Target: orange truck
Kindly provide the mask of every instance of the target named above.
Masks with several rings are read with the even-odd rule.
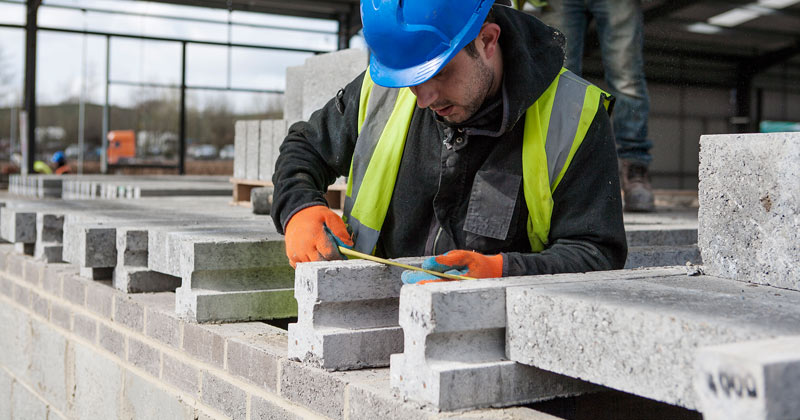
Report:
[[[107,138],[108,140],[108,148],[107,155],[109,164],[116,164],[123,160],[133,159],[136,155],[136,147],[135,134],[133,130],[113,130],[108,132]]]

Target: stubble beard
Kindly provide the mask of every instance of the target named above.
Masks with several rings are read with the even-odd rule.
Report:
[[[464,111],[463,115],[455,119],[448,116],[442,118],[449,123],[454,124],[462,123],[470,119],[481,107],[489,96],[494,80],[494,73],[492,69],[479,58],[474,59],[477,70],[473,75],[464,88],[467,93],[465,104],[460,106]]]

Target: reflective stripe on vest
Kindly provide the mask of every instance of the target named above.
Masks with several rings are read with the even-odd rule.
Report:
[[[532,252],[541,252],[548,243],[553,204],[552,196],[584,138],[602,100],[606,110],[610,102],[607,94],[563,68],[548,88],[526,112],[522,153],[523,165],[523,192],[529,213],[527,230]],[[366,71],[362,85],[359,113],[359,133],[349,174],[343,218],[352,230],[356,250],[373,254],[391,200],[408,130],[416,105],[416,98],[408,88],[388,89],[374,84]]]

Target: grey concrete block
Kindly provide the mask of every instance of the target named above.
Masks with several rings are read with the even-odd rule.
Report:
[[[800,166],[800,133],[770,133],[702,136],[699,175],[699,245],[707,273],[732,279],[796,290],[800,290],[800,245],[796,239],[800,227],[800,184],[797,180]]]
[[[291,401],[309,408],[325,416],[336,419],[344,417],[344,398],[346,383],[337,377],[322,370],[286,360],[281,360],[280,395]]]
[[[251,344],[234,339],[227,341],[227,370],[232,374],[242,377],[259,386],[272,392],[276,392],[277,388],[278,366],[280,358],[268,352],[260,350]]]
[[[97,322],[92,318],[76,313],[74,316],[72,330],[74,332],[78,335],[91,342],[94,343],[97,337]]]
[[[5,240],[12,243],[20,243],[33,244],[36,239],[36,213],[23,209],[5,207],[0,210],[0,237]]]
[[[127,360],[135,366],[142,369],[154,377],[158,379],[161,365],[161,352],[157,349],[139,340],[132,338],[128,340],[128,351]]]
[[[280,319],[296,316],[297,312],[296,302],[293,297],[293,289],[256,290],[228,291],[191,290],[181,287],[176,290],[176,313],[183,318],[198,322],[244,321],[257,320]]]
[[[32,310],[37,314],[41,316],[45,319],[49,319],[49,300],[38,293],[34,292],[31,292],[31,298],[30,305]]]
[[[63,227],[64,215],[50,214],[42,212],[37,212],[36,217],[36,241],[33,256],[38,259],[48,262],[61,262],[63,257]]]
[[[269,215],[272,207],[273,191],[273,187],[259,187],[251,189],[250,200],[254,214],[263,215]]]
[[[118,266],[113,269],[112,282],[113,287],[126,293],[147,293],[167,291],[173,291],[180,286],[181,278],[149,270],[146,268],[130,268]]]
[[[183,348],[187,353],[200,360],[212,364],[221,368],[224,366],[224,338],[209,331],[201,326],[190,324],[185,324],[183,331]]]
[[[86,307],[91,311],[106,319],[111,320],[113,313],[114,301],[116,294],[114,290],[104,285],[100,287],[87,287]]]
[[[136,267],[147,267],[148,255],[148,230],[137,228],[122,227],[116,229],[117,266]]]
[[[137,420],[164,419],[186,419],[191,418],[192,410],[178,397],[166,392],[158,385],[131,372],[127,372],[125,376],[121,407],[122,418]]]
[[[122,390],[122,370],[114,361],[81,344],[76,344],[74,348],[75,366],[75,385],[73,401],[73,410],[75,418],[102,420],[120,418],[119,403]]]
[[[87,289],[86,284],[84,279],[78,276],[67,275],[62,278],[62,294],[64,298],[71,302],[80,306],[84,306],[86,302]]]
[[[104,324],[100,323],[98,325],[98,344],[106,350],[112,353],[120,359],[125,360],[126,356],[126,337],[121,333],[114,329],[110,328]]]
[[[163,353],[163,359],[162,380],[193,396],[198,394],[199,390],[199,376],[200,372],[192,366],[185,363],[178,359],[173,357],[166,353]]]
[[[75,276],[79,274],[79,270],[73,266],[68,264],[46,264],[42,280],[42,286],[44,290],[53,295],[58,297],[62,297],[62,279],[67,276]]]
[[[241,389],[219,377],[209,372],[204,371],[201,399],[204,403],[220,411],[228,417],[237,420],[242,420],[246,418],[247,406],[247,394]]]
[[[273,120],[262,120],[260,123],[258,150],[258,180],[271,181],[274,170],[274,163],[277,156],[277,150],[273,150],[273,129],[274,125]]]
[[[69,215],[65,217],[63,243],[63,259],[80,267],[90,267],[94,268],[115,267],[117,260],[116,235],[115,228],[102,224],[86,222],[76,216]]]
[[[114,318],[115,322],[119,323],[139,332],[143,331],[144,325],[144,307],[139,303],[126,296],[116,296],[114,308]]]
[[[270,400],[265,399],[255,395],[251,395],[251,401],[250,418],[253,420],[300,420],[308,417],[297,414],[277,404]]]
[[[79,267],[79,276],[91,280],[111,280],[113,276],[114,267]]]
[[[800,418],[800,401],[797,397],[797,388],[800,378],[800,336],[773,339],[706,347],[698,350],[695,361],[694,389],[704,418],[710,420],[771,420]]]
[[[284,118],[288,121],[290,125],[303,119],[303,92],[304,66],[291,66],[286,68],[286,85],[284,93]]]
[[[15,243],[14,246],[15,252],[22,255],[31,256],[35,253],[35,243]]]
[[[19,382],[14,382],[12,386],[13,389],[11,394],[13,401],[13,411],[15,419],[46,419],[49,410],[45,402],[39,398],[26,387]]]
[[[12,281],[5,277],[5,275],[0,275],[0,294],[13,298],[13,285]]]
[[[13,297],[15,301],[24,307],[30,307],[30,290],[26,287],[22,286],[18,284],[13,284]]]
[[[70,310],[66,307],[55,302],[55,301],[51,302],[50,315],[50,320],[53,324],[58,326],[66,330],[72,330],[72,314]]]
[[[179,319],[174,315],[161,312],[148,307],[146,310],[146,324],[145,331],[146,335],[172,347],[176,348],[180,348],[181,330],[181,324]]]
[[[302,119],[307,120],[312,113],[323,106],[336,95],[339,89],[344,87],[368,67],[368,52],[360,49],[348,49],[309,57],[304,64],[303,81]]]
[[[24,274],[24,266],[26,259],[24,255],[12,254],[7,257],[6,262],[6,271],[9,275],[14,276],[19,278],[23,278]]]
[[[271,140],[272,144],[273,155],[273,168],[279,154],[280,147],[283,143],[288,134],[289,121],[285,118],[281,120],[273,120],[273,135]]]
[[[0,348],[4,349],[0,353],[0,364],[13,374],[16,378],[26,378],[30,361],[31,343],[31,321],[29,316],[10,305],[0,305]]]
[[[404,332],[404,352],[391,356],[391,384],[402,396],[415,401],[432,405],[446,411],[493,406],[507,406],[581,393],[592,389],[592,385],[571,378],[522,365],[508,360],[505,354],[506,309],[505,296],[507,288],[525,284],[539,284],[549,282],[580,282],[590,278],[610,278],[608,273],[583,274],[554,276],[539,276],[443,283],[420,286],[405,286],[401,291],[399,320]]]
[[[37,261],[26,259],[24,262],[24,274],[23,279],[30,284],[36,286],[40,285],[44,267],[44,265]]]
[[[67,365],[67,342],[64,336],[47,324],[33,320],[31,324],[31,343],[30,362],[27,375],[31,384],[43,398],[63,413],[67,408],[67,396],[70,391],[67,387],[69,371],[72,367]]]
[[[246,176],[247,142],[247,121],[236,121],[235,124],[234,151],[234,172],[233,177],[239,179],[244,179]]]
[[[247,151],[245,163],[245,179],[257,180],[259,171],[259,154],[260,134],[259,134],[261,122],[259,121],[246,121],[246,139]]]
[[[696,244],[691,245],[651,246],[639,246],[629,247],[628,252],[628,256],[624,268],[629,269],[648,267],[661,267],[681,265],[688,263],[699,266],[702,262],[700,253]]]
[[[678,274],[669,276],[656,276],[625,280],[611,278],[587,282],[540,284],[509,289],[507,293],[508,324],[506,349],[509,359],[649,398],[688,408],[697,408],[697,402],[691,385],[696,351],[703,346],[800,333],[800,293],[784,291],[768,287],[743,287],[741,283],[708,276],[691,277]]]

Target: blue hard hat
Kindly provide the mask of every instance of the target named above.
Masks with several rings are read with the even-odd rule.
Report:
[[[370,75],[373,81],[382,86],[394,88],[419,85],[437,73],[464,47],[477,37],[494,0],[361,0],[361,12],[364,38],[370,49]]]
[[[58,151],[53,154],[51,161],[53,163],[60,163],[65,161],[65,156],[63,152],[62,151]]]

